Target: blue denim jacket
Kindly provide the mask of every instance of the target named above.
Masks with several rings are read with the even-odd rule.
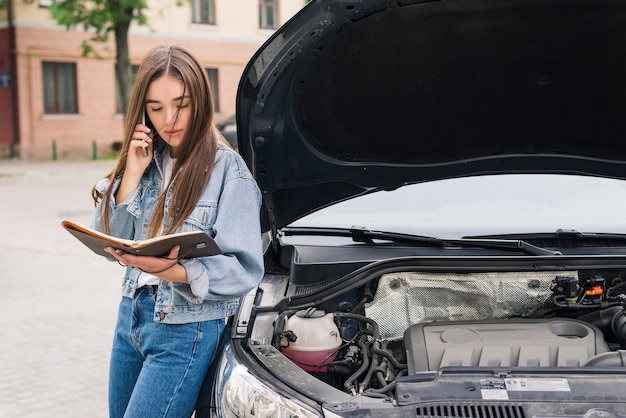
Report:
[[[169,282],[158,286],[154,317],[155,321],[166,323],[187,323],[222,318],[232,315],[238,306],[239,297],[245,294],[260,282],[264,270],[259,216],[260,212],[261,195],[256,183],[240,155],[228,147],[219,146],[215,164],[209,180],[195,209],[175,232],[202,230],[215,239],[224,254],[179,261],[186,268],[189,284]],[[162,152],[169,152],[165,150],[155,150],[154,159],[136,190],[124,202],[115,202],[113,198],[109,207],[111,236],[136,240],[146,239],[150,220],[162,188]],[[123,296],[132,298],[137,288],[138,270],[127,266],[123,282]],[[98,206],[93,222],[92,227],[102,232],[100,210]],[[109,179],[103,179],[96,185],[97,191],[104,192],[109,184]],[[172,203],[169,190],[166,205]],[[119,186],[119,179],[114,186],[116,191]]]

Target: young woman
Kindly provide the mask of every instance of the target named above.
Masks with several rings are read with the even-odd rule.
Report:
[[[111,356],[109,386],[110,417],[190,417],[204,377],[213,357],[227,317],[233,314],[238,304],[238,298],[256,286],[263,275],[262,247],[259,221],[260,192],[243,159],[223,141],[213,124],[213,105],[206,71],[188,50],[177,46],[160,46],[149,51],[138,70],[125,121],[125,136],[117,166],[91,191],[97,205],[93,227],[118,237],[139,240],[170,233],[201,230],[213,237],[222,251],[221,255],[188,259],[175,246],[165,258],[140,256],[107,250],[125,269],[122,291]]]

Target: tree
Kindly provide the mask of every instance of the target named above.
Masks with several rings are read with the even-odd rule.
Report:
[[[146,0],[65,0],[57,1],[47,8],[53,19],[59,24],[64,26],[68,29],[74,29],[80,26],[86,31],[93,31],[94,35],[90,38],[90,42],[86,41],[82,44],[82,56],[97,55],[91,43],[92,42],[107,42],[111,33],[114,33],[116,52],[116,77],[120,95],[123,99],[129,97],[133,84],[133,76],[128,47],[128,33],[131,23],[135,22],[140,25],[149,25],[144,12],[147,8]],[[123,111],[126,112],[126,100],[122,100]]]

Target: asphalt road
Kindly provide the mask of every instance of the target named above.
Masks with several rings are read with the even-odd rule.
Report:
[[[0,417],[47,417],[107,417],[107,378],[111,339],[121,285],[122,267],[92,253],[59,225],[66,219],[88,224],[94,209],[90,194],[91,186],[114,166],[114,161],[54,162],[25,162],[0,159]]]

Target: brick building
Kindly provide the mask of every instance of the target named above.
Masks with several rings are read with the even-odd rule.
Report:
[[[115,46],[113,38],[106,44],[94,44],[99,57],[83,57],[81,44],[93,35],[87,32],[68,30],[56,24],[46,8],[55,0],[6,0],[7,6],[0,21],[0,158],[16,157],[29,160],[83,158],[110,153],[112,144],[122,138],[123,118],[115,77]],[[147,0],[149,26],[131,26],[129,33],[129,52],[132,65],[138,65],[147,50],[161,43],[176,43],[190,48],[206,67],[214,90],[216,110],[215,120],[220,121],[234,113],[236,89],[244,67],[257,48],[283,23],[304,6],[307,0],[190,0],[181,2],[173,0]]]

